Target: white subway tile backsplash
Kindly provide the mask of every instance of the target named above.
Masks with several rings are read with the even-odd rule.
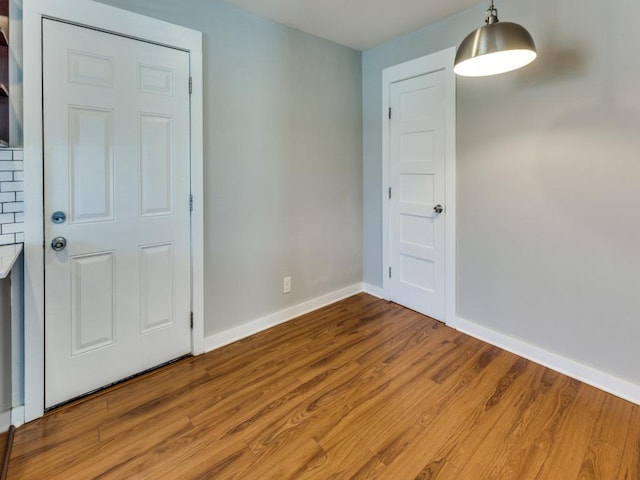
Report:
[[[19,170],[19,171],[23,170],[23,162],[21,161],[12,161],[0,160],[0,171],[14,171]],[[4,153],[1,150],[0,153]]]
[[[7,203],[3,203],[2,205],[3,213],[8,213],[23,212],[24,210],[24,202],[11,202]]]
[[[23,191],[24,187],[23,182],[15,182],[11,181],[13,182],[0,182],[0,192],[7,192],[14,191],[12,192],[19,191]]]
[[[12,243],[16,243],[16,236],[14,233],[10,233],[6,235],[0,235],[0,245],[11,245]]]
[[[1,228],[2,228],[2,234],[20,233],[24,233],[24,224],[22,223],[11,223],[9,224],[3,224]]]
[[[0,245],[18,243],[24,241],[24,196],[23,150],[4,149],[0,151]]]
[[[15,236],[15,234],[7,234],[5,235],[0,235],[0,245],[6,245],[16,243]]]

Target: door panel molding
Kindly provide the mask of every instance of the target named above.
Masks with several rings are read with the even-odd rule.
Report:
[[[446,131],[445,146],[446,157],[445,176],[445,197],[446,201],[445,230],[445,309],[443,321],[450,326],[454,326],[456,317],[456,144],[455,140],[456,118],[456,79],[452,69],[455,55],[455,46],[447,49],[397,65],[384,69],[382,75],[382,189],[381,196],[383,207],[382,229],[383,245],[382,268],[382,292],[385,299],[390,300],[392,296],[391,283],[389,276],[389,269],[391,264],[390,211],[389,197],[391,193],[390,151],[391,143],[390,129],[391,125],[391,84],[439,71],[443,72],[445,88],[445,127]],[[418,146],[429,139],[416,139],[414,143]]]
[[[203,195],[203,98],[202,33],[187,28],[87,0],[66,0],[60,3],[47,0],[24,0],[23,9],[24,43],[24,122],[25,202],[32,206],[43,205],[43,201],[42,58],[42,19],[49,18],[182,50],[189,52],[190,74],[193,80],[190,112],[191,134],[191,168],[190,177],[193,208],[191,219],[191,272],[192,292],[191,305],[193,313],[192,354],[203,353],[204,326],[203,321],[204,300]],[[44,251],[43,210],[31,207],[25,213],[25,422],[42,416],[44,409]],[[108,72],[103,72],[101,80],[96,69],[96,77],[85,81],[108,81]],[[148,88],[161,88],[150,80],[161,79],[149,79]]]

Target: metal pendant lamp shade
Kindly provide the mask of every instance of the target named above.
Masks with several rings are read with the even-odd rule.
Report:
[[[476,77],[494,75],[511,71],[522,67],[532,62],[537,56],[534,40],[528,31],[523,27],[517,24],[509,22],[499,22],[496,9],[492,3],[486,14],[486,24],[468,35],[462,42],[457,52],[454,64],[454,71],[457,75]]]

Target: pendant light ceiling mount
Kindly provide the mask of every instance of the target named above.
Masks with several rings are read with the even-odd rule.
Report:
[[[486,12],[485,24],[468,35],[462,42],[457,52],[454,64],[454,72],[459,75],[475,77],[493,75],[508,72],[522,67],[532,62],[537,56],[535,44],[531,35],[525,28],[518,24],[509,22],[500,22],[493,0],[491,0],[491,6]]]

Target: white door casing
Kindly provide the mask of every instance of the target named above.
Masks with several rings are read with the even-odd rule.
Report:
[[[383,187],[383,290],[386,298],[449,324],[455,320],[455,77],[451,69],[456,49],[450,49],[386,69],[383,73]],[[437,212],[439,205],[443,211]]]
[[[189,53],[46,18],[43,23],[45,277],[45,321],[46,407],[50,407],[191,352],[190,314],[189,149]],[[48,242],[55,237],[68,241],[65,249],[56,252]],[[50,218],[55,211],[65,212],[66,219],[58,224]]]
[[[187,276],[191,286],[191,297],[190,301],[194,327],[190,339],[190,352],[196,355],[203,352],[203,167],[203,135],[202,34],[193,30],[87,0],[66,0],[60,3],[47,0],[24,0],[23,8],[24,30],[24,125],[25,159],[25,203],[32,206],[43,205],[43,124],[42,53],[42,23],[45,18],[50,18],[182,50],[188,54],[193,87],[189,109],[190,139],[190,180],[193,199],[190,228],[190,267]],[[44,249],[45,239],[43,209],[28,207],[25,214],[25,420],[29,421],[42,415],[44,410],[44,319],[45,306]],[[162,246],[152,243],[147,245],[152,252],[162,256]]]

